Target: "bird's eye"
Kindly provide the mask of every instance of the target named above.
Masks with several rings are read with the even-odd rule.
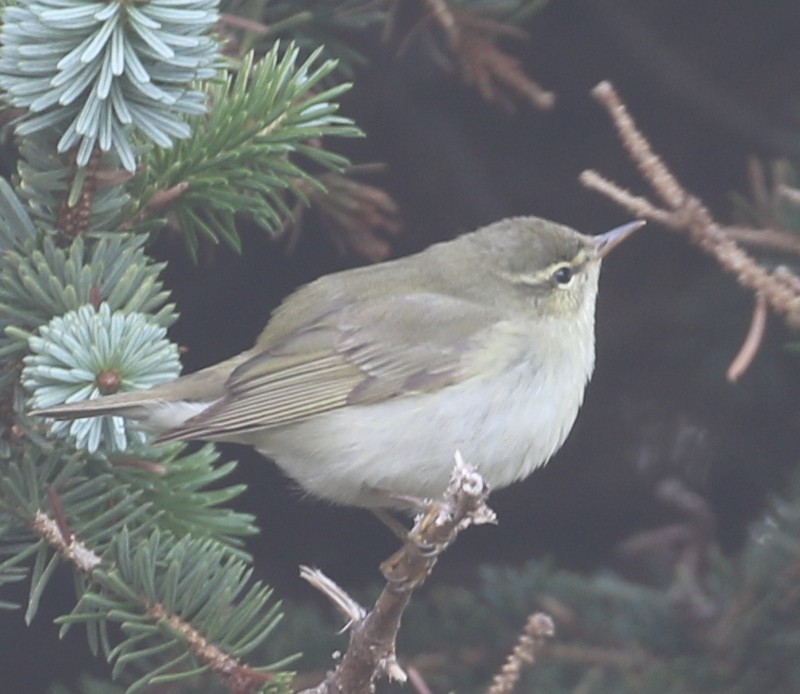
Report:
[[[572,267],[564,265],[566,266],[561,266],[553,271],[552,278],[557,284],[564,285],[569,284],[573,277],[574,273]]]

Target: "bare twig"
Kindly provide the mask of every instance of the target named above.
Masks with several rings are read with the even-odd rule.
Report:
[[[536,657],[541,651],[547,638],[552,637],[554,633],[554,622],[548,615],[541,613],[535,613],[530,615],[513,651],[509,655],[500,672],[494,677],[493,682],[485,694],[510,694],[514,689],[519,679],[522,669],[534,663]]]
[[[610,82],[603,81],[592,90],[592,94],[609,112],[621,140],[640,172],[667,206],[672,209],[679,208],[685,201],[687,194],[659,157],[652,149],[644,135],[638,130],[632,117]]]
[[[432,570],[440,554],[453,542],[460,531],[472,524],[495,522],[495,515],[486,504],[489,491],[486,483],[476,469],[466,465],[458,453],[450,483],[441,501],[433,504],[427,512],[418,517],[404,545],[380,566],[387,583],[371,611],[353,624],[348,650],[335,670],[328,673],[324,681],[314,688],[305,690],[304,694],[356,694],[372,692],[375,680],[382,675],[403,681],[407,678],[397,662],[395,654],[395,641],[401,618],[414,590],[423,583]]]
[[[62,526],[42,511],[37,511],[31,521],[31,527],[36,534],[46,540],[58,553],[78,570],[83,573],[90,574],[101,562],[100,557],[84,544],[71,534],[64,536],[64,530]]]
[[[379,187],[353,180],[352,176],[374,173],[382,168],[379,164],[362,164],[349,167],[347,171],[323,174],[319,178],[325,190],[311,186],[305,181],[297,180],[293,184],[305,194],[319,213],[320,221],[341,253],[351,250],[374,262],[386,259],[392,248],[386,237],[396,235],[402,230],[398,205],[388,193]],[[299,200],[292,209],[292,214],[285,224],[282,233],[287,239],[286,252],[291,254],[299,241],[303,226],[305,208]]]
[[[379,187],[353,180],[347,176],[337,173],[329,173],[319,177],[325,188],[324,194],[313,188],[308,191],[309,197],[318,207],[324,224],[329,227],[333,240],[342,253],[349,248],[374,262],[386,259],[392,248],[384,236],[398,234],[401,229],[398,206],[391,196]],[[369,171],[370,167],[351,167],[351,172]]]
[[[758,263],[740,247],[727,228],[718,224],[700,200],[688,193],[672,174],[641,133],[611,84],[603,81],[593,89],[593,94],[606,108],[628,153],[657,196],[662,200],[664,207],[658,207],[645,198],[634,195],[594,171],[583,171],[581,181],[588,187],[596,190],[637,215],[687,233],[693,242],[716,259],[724,269],[734,274],[741,285],[760,295],[769,307],[784,318],[789,326],[800,329],[800,277],[784,267],[770,271]],[[770,230],[760,230],[759,235]]]
[[[74,540],[74,535],[70,529],[68,521],[64,512],[63,505],[59,495],[52,487],[47,489],[47,495],[48,501],[52,510],[53,516],[59,530],[63,542],[69,544]]]
[[[735,382],[746,372],[756,355],[763,339],[767,321],[767,307],[766,303],[761,295],[757,295],[750,328],[738,353],[728,368],[726,375],[728,381]]]
[[[800,206],[800,190],[790,186],[791,172],[787,162],[780,160],[772,162],[768,173],[762,162],[751,156],[747,166],[751,205],[756,216],[766,228],[757,230],[745,227],[726,227],[725,230],[730,238],[742,244],[800,255],[800,234],[785,230],[787,218],[787,202],[792,207]]]
[[[785,232],[773,229],[757,229],[729,226],[723,228],[729,238],[739,243],[786,252],[800,255],[800,238],[797,234]]]
[[[319,570],[304,566],[300,566],[300,576],[316,589],[324,594],[339,610],[347,620],[343,631],[349,628],[353,624],[362,620],[366,615],[366,611],[339,586],[331,579],[326,576]]]
[[[520,62],[500,49],[494,42],[496,36],[501,35],[526,38],[525,32],[515,27],[492,20],[483,18],[474,13],[452,7],[447,0],[423,0],[430,12],[412,31],[401,47],[407,45],[412,35],[419,32],[426,23],[434,22],[444,35],[446,47],[458,67],[465,82],[469,85],[474,85],[485,100],[513,109],[512,96],[520,97],[537,109],[546,110],[552,108],[555,102],[555,95],[543,88],[523,71]]]
[[[778,189],[778,193],[787,200],[788,200],[796,204],[800,204],[800,189],[786,185],[781,185]]]
[[[593,170],[585,170],[580,175],[580,181],[588,188],[594,189],[628,210],[638,217],[642,217],[668,225],[672,222],[671,212],[655,207],[646,197],[635,195]]]
[[[142,222],[159,214],[164,210],[169,208],[175,201],[186,193],[190,186],[189,181],[182,181],[166,189],[159,190],[154,193],[144,206],[140,208],[132,218],[125,222],[122,226],[123,229],[129,229]]]
[[[428,686],[418,669],[412,666],[407,668],[409,683],[413,689],[418,694],[434,694]]]
[[[532,106],[540,110],[549,110],[555,105],[555,94],[544,89],[525,74],[519,61],[498,48],[492,41],[473,31],[464,30],[459,46],[459,55],[463,78],[468,85],[475,85],[483,98],[487,101],[501,104],[509,110],[514,110],[513,101],[507,96],[504,90],[522,97]]]
[[[271,30],[269,26],[250,18],[240,16],[230,13],[223,13],[219,14],[219,21],[221,25],[237,28],[254,34],[260,36],[265,36],[269,34]]]

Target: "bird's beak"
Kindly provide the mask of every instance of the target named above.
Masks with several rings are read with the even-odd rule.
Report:
[[[595,259],[602,259],[631,235],[645,225],[645,220],[637,220],[617,227],[605,233],[592,237],[597,253]]]

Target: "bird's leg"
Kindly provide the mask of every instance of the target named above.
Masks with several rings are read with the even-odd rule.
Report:
[[[428,514],[436,504],[433,500],[420,498],[415,496],[398,493],[375,487],[368,487],[369,492],[381,498],[382,506],[396,507],[405,512]],[[372,513],[385,525],[389,528],[396,537],[404,542],[408,539],[409,530],[399,521],[385,509],[380,507],[371,509]],[[420,550],[425,549],[420,546]]]
[[[404,542],[407,540],[409,530],[400,522],[396,519],[388,512],[382,509],[371,509],[372,514],[387,527],[400,541]]]
[[[398,508],[402,510],[415,513],[428,511],[433,503],[432,499],[419,497],[391,491],[383,488],[364,485],[363,489],[368,492],[378,497],[376,506]]]

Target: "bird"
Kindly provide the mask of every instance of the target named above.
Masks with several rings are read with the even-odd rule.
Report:
[[[337,504],[377,509],[399,505],[397,499],[438,497],[446,488],[456,450],[475,466],[493,490],[508,486],[545,464],[563,444],[575,421],[595,365],[595,309],[601,260],[645,223],[636,220],[594,237],[536,216],[511,217],[429,247],[413,255],[326,275],[294,291],[273,313],[253,347],[232,358],[148,390],[125,392],[33,411],[30,415],[59,419],[118,415],[155,434],[154,443],[195,440],[244,443],[275,462],[306,494]]]

